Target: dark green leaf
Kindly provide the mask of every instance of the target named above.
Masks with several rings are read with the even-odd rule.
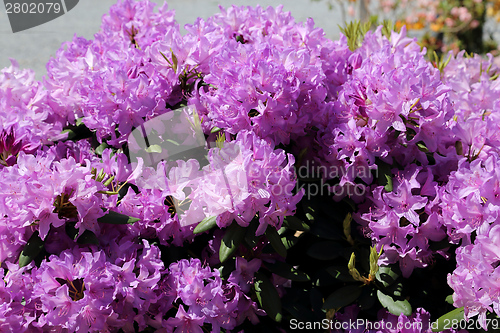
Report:
[[[321,291],[317,288],[313,288],[308,292],[309,296],[309,301],[311,305],[312,309],[312,313],[313,312],[318,316],[317,321],[319,321],[324,318],[324,312],[326,312],[322,309],[323,303],[323,295]]]
[[[227,260],[236,250],[239,246],[245,235],[245,229],[240,226],[234,221],[232,224],[226,231],[221,242],[219,253],[219,258],[221,263]]]
[[[282,237],[281,238],[282,243],[286,249],[287,250],[294,246],[297,242],[298,242],[299,238],[294,236],[295,235],[284,235],[286,236]]]
[[[258,271],[255,275],[256,280],[255,281],[254,286],[257,298],[260,305],[266,312],[268,316],[277,322],[280,322],[282,318],[282,311],[281,300],[278,293],[276,289],[269,279],[265,275]]]
[[[305,273],[296,269],[291,265],[284,262],[276,262],[272,264],[266,263],[266,267],[272,272],[280,276],[291,280],[300,282],[309,281],[310,277]]]
[[[282,304],[283,309],[284,309],[290,313],[294,318],[299,320],[305,322],[309,321],[310,322],[315,320],[313,314],[310,309],[309,309],[300,302],[298,301],[292,302],[288,302],[284,301]]]
[[[71,140],[75,138],[76,137],[76,133],[72,130],[70,129],[66,129],[61,132],[62,134],[66,133],[68,134],[67,139],[67,140]]]
[[[396,301],[400,300],[404,300],[403,293],[403,284],[402,282],[398,282],[391,285],[387,288],[385,288],[383,292],[387,295],[391,296]]]
[[[333,241],[322,241],[313,244],[307,251],[307,254],[311,257],[320,260],[331,260],[336,258],[342,255],[344,248],[341,244]]]
[[[313,277],[313,285],[317,287],[325,287],[334,285],[338,285],[339,281],[338,279],[337,279],[333,276],[325,269],[320,269],[322,270],[317,271]]]
[[[460,321],[465,319],[464,312],[464,308],[462,307],[453,310],[449,312],[437,319],[437,321],[432,324],[432,331],[435,332],[439,332],[443,331],[447,328],[449,328],[450,324],[453,320]]]
[[[362,287],[359,285],[348,285],[337,290],[330,295],[325,301],[323,305],[323,309],[337,309],[345,306],[350,304],[356,300],[360,296],[362,292]]]
[[[310,226],[306,223],[304,222],[300,219],[295,216],[287,216],[288,217],[285,217],[284,223],[283,225],[290,229],[298,231],[308,231],[310,230]]]
[[[67,222],[65,225],[65,229],[66,233],[71,239],[76,240],[76,239],[78,235],[78,229],[75,228],[75,224],[77,223],[73,223]]]
[[[312,225],[310,229],[310,233],[324,239],[336,240],[340,240],[344,238],[344,235],[342,230],[333,225],[332,221],[322,218],[318,218]]]
[[[39,236],[38,231],[35,231],[30,238],[27,243],[24,247],[20,255],[19,260],[19,267],[23,267],[29,264],[42,250],[44,246],[44,240],[43,242]]]
[[[100,144],[97,148],[96,146],[95,153],[98,155],[102,155],[103,151],[107,148],[108,148],[108,144],[104,142],[105,143]]]
[[[79,238],[78,236],[77,243],[82,244],[90,244],[99,245],[99,241],[97,237],[93,232],[89,230],[85,230]]]
[[[453,245],[449,244],[448,238],[446,238],[442,240],[437,242],[429,241],[429,248],[434,251],[442,250],[448,248]]]
[[[377,181],[380,186],[384,186],[385,190],[388,192],[392,192],[393,188],[392,181],[392,177],[391,166],[388,164],[379,160],[377,163],[378,168],[377,171]]]
[[[282,241],[280,236],[276,230],[273,226],[268,226],[267,230],[266,230],[265,234],[267,238],[276,252],[283,257],[286,257],[287,253],[287,250],[285,246]]]
[[[209,230],[216,226],[216,216],[210,216],[212,217],[207,217],[200,222],[195,228],[193,231],[194,234],[196,234],[204,232]]]
[[[326,269],[329,274],[330,274],[337,279],[344,282],[353,282],[355,281],[352,276],[351,276],[347,267],[348,266],[331,266]]]
[[[383,293],[382,291],[378,290],[377,292],[377,296],[381,304],[391,313],[398,316],[402,313],[407,316],[410,316],[412,312],[411,304],[406,300],[399,300],[395,301],[392,297]]]
[[[376,279],[385,287],[388,287],[392,285],[396,280],[399,276],[391,267],[392,266],[380,266],[378,271],[376,275]]]
[[[374,304],[375,305],[376,301],[375,290],[371,288],[363,288],[363,291],[361,295],[358,299],[357,302],[361,308],[361,309],[366,310],[372,308]]]
[[[257,247],[260,237],[255,235],[257,229],[259,225],[259,223],[257,220],[253,220],[250,224],[246,229],[246,231],[244,239],[249,248],[253,249],[256,245]]]
[[[141,219],[132,217],[116,212],[112,211],[108,211],[108,213],[102,217],[98,218],[97,221],[101,223],[116,224],[132,224],[140,220]]]

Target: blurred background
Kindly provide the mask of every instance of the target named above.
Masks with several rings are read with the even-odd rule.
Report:
[[[286,11],[290,11],[297,22],[305,21],[310,17],[314,19],[316,26],[321,27],[329,38],[336,39],[340,32],[338,25],[343,25],[345,21],[357,19],[376,25],[386,19],[394,20],[397,29],[406,24],[410,35],[420,38],[421,45],[440,54],[451,50],[457,52],[462,49],[483,54],[491,51],[495,56],[499,53],[497,41],[500,41],[500,31],[498,23],[500,16],[500,1],[464,0],[444,1],[426,0],[287,0],[282,2]],[[4,5],[0,4],[0,69],[11,65],[9,58],[15,58],[21,67],[34,69],[39,80],[45,73],[45,65],[63,42],[72,40],[74,34],[90,39],[98,31],[102,16],[116,0],[80,0],[77,6],[61,17],[34,28],[16,33],[12,33]],[[233,5],[264,6],[276,6],[281,2],[266,0],[169,0],[169,9],[175,9],[176,19],[182,28],[186,23],[192,23],[198,17],[206,18],[220,11],[219,4],[225,7]]]

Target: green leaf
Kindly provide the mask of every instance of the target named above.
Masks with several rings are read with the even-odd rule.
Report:
[[[107,179],[103,184],[105,187],[109,186],[114,179],[115,179],[115,175],[113,175],[113,176]]]
[[[313,315],[312,311],[301,303],[300,301],[290,302],[284,301],[282,304],[283,309],[284,309],[288,312],[296,319],[303,322],[311,322],[315,320],[315,318],[311,315]]]
[[[354,279],[349,272],[348,268],[345,266],[331,266],[326,269],[327,272],[337,279],[344,282],[352,282],[356,281]]]
[[[378,281],[386,288],[392,285],[396,280],[399,276],[391,267],[392,266],[380,266],[378,271],[375,276],[377,281]]]
[[[322,241],[313,244],[307,251],[307,254],[311,257],[320,260],[331,260],[336,258],[342,255],[345,248],[340,244],[336,242],[332,241]]]
[[[84,117],[83,117],[76,119],[76,125],[77,127],[83,124]]]
[[[294,246],[297,242],[298,242],[299,238],[294,236],[295,235],[287,235],[283,237],[281,237],[281,241],[284,246],[286,249],[287,250]]]
[[[418,149],[423,152],[425,153],[429,152],[428,148],[426,147],[425,143],[422,142],[418,142],[417,145]]]
[[[172,67],[175,73],[176,71],[177,73],[178,64],[178,60],[174,53],[172,49],[171,48],[172,62],[173,63]]]
[[[391,34],[395,29],[394,23],[390,20],[384,20],[383,23],[382,29],[381,31],[384,36],[389,40],[391,39]]]
[[[370,288],[363,288],[362,294],[361,295],[357,300],[358,305],[360,306],[362,310],[366,310],[372,308],[376,303],[376,301],[375,290]]]
[[[164,54],[160,51],[159,50],[160,53],[170,66],[172,66],[172,64],[169,59],[164,55],[166,54]]]
[[[168,142],[176,146],[180,146],[181,145],[177,142],[171,139],[166,139],[165,142]]]
[[[72,240],[76,240],[76,239],[78,235],[78,229],[74,228],[76,223],[67,222],[65,225],[65,229],[66,233]]]
[[[119,194],[119,192],[111,191],[99,191],[96,193],[111,195],[115,195]]]
[[[207,217],[200,222],[195,228],[193,231],[193,234],[196,234],[204,232],[209,230],[216,226],[216,216],[210,216],[212,217]]]
[[[382,291],[378,290],[377,292],[377,296],[381,304],[391,313],[398,316],[402,313],[407,316],[410,316],[412,312],[411,304],[406,300],[399,300],[395,301],[392,297],[383,293]]]
[[[272,264],[266,262],[266,267],[273,273],[285,278],[289,279],[293,281],[302,282],[309,281],[310,277],[305,273],[296,269],[291,265],[287,263],[283,262],[276,262]]]
[[[330,295],[325,301],[323,305],[323,309],[336,309],[341,308],[352,303],[361,295],[362,291],[362,287],[359,285],[348,285],[337,290]]]
[[[464,312],[464,307],[463,307],[452,310],[439,318],[438,318],[436,322],[432,323],[432,332],[439,332],[443,331],[447,328],[449,328],[450,323],[454,321],[452,320],[460,321],[465,319]]]
[[[82,244],[90,244],[99,245],[99,241],[97,237],[93,232],[89,230],[85,230],[79,238],[78,236],[77,243]]]
[[[313,282],[313,286],[318,287],[326,287],[334,285],[338,286],[338,279],[337,279],[327,272],[327,270],[323,268],[316,272],[312,278]]]
[[[265,310],[267,315],[272,319],[277,322],[281,322],[282,318],[282,309],[281,300],[278,293],[276,289],[269,279],[265,275],[260,272],[256,272],[255,277],[256,279],[254,285],[255,290],[257,298],[261,308]]]
[[[44,240],[43,242],[39,236],[38,231],[35,231],[30,238],[27,243],[24,247],[20,255],[19,260],[19,267],[23,267],[31,263],[42,250],[44,246]]]
[[[377,173],[377,181],[380,186],[384,186],[385,190],[388,192],[392,192],[393,188],[392,177],[391,166],[388,164],[384,162],[380,161],[378,161],[377,166],[378,166]]]
[[[95,153],[98,155],[102,155],[103,151],[108,147],[108,144],[104,142],[105,143],[100,144],[97,148],[96,146]]]
[[[232,255],[236,250],[239,246],[243,239],[245,234],[245,229],[240,226],[234,221],[231,226],[229,226],[225,233],[221,242],[219,253],[219,258],[221,263],[222,263],[232,256]]]
[[[444,239],[436,242],[430,241],[429,242],[429,248],[434,251],[442,250],[448,248],[452,246],[447,238]]]
[[[453,294],[449,295],[448,295],[445,300],[446,302],[452,305],[453,305],[454,301],[453,300]]]
[[[340,240],[344,239],[344,235],[342,230],[334,225],[331,220],[328,220],[324,218],[318,218],[311,226],[310,233],[324,239],[335,240]]]
[[[211,130],[211,133],[213,133],[217,132],[221,130],[221,128],[215,126],[215,128],[214,126]]]
[[[63,134],[67,133],[68,134],[67,139],[67,140],[71,140],[75,138],[76,137],[76,133],[72,130],[71,129],[67,129],[60,132]]]
[[[154,144],[146,148],[145,151],[148,153],[161,153],[162,151],[162,147],[160,145]]]
[[[140,220],[141,219],[132,217],[113,211],[107,211],[109,212],[105,215],[97,219],[97,221],[101,223],[114,224],[132,224]]]
[[[277,232],[280,237],[284,236],[282,235],[288,231],[288,228],[285,226],[283,226],[278,230],[277,231]]]
[[[276,230],[273,226],[268,226],[267,230],[266,230],[265,234],[267,238],[276,252],[282,257],[286,257],[287,253],[287,250],[285,246],[282,241],[280,236]]]
[[[359,21],[353,21],[346,24],[345,28],[339,26],[341,31],[347,38],[347,43],[351,52],[358,48],[361,44],[367,31],[369,30],[371,23],[369,22],[362,23]]]
[[[254,248],[259,244],[260,236],[256,236],[255,234],[259,224],[258,220],[254,219],[255,220],[252,220],[250,224],[246,229],[245,235],[244,238],[245,242],[250,249]]]
[[[284,224],[283,225],[290,229],[298,231],[306,231],[306,232],[310,230],[310,226],[306,223],[304,222],[300,219],[295,216],[286,216],[284,220]]]

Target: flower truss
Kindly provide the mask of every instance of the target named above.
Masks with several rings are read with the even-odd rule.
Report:
[[[429,332],[437,327],[452,332],[491,328],[500,313],[500,80],[492,58],[450,54],[448,63],[430,63],[416,40],[382,26],[361,36],[343,35],[334,42],[311,20],[299,24],[281,7],[230,7],[205,20],[198,17],[183,36],[166,3],[157,12],[150,1],[122,0],[110,8],[93,40],[77,37],[63,45],[47,65],[47,76],[37,82],[31,70],[20,70],[16,62],[0,72],[0,270],[0,332],[201,332],[242,331],[269,327],[286,330],[305,322],[318,322],[336,332]],[[478,322],[473,328],[457,325],[464,318]],[[455,308],[448,323],[435,319]],[[444,297],[437,302],[423,295],[434,292]],[[349,321],[360,325],[343,327]]]

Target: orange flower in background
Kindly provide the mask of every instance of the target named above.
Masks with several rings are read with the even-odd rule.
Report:
[[[416,29],[424,32],[416,34],[420,38],[426,38],[427,49],[431,51],[444,52],[451,50],[455,52],[461,49],[480,54],[496,51],[498,43],[493,38],[489,27],[485,26],[486,21],[493,19],[500,23],[500,0],[449,0],[445,1],[431,0],[418,0],[414,1],[402,0],[379,0],[376,5],[368,0],[349,1],[350,14],[359,15],[359,19],[363,22],[371,21],[373,23],[380,19],[387,18],[396,22],[394,26],[399,29],[405,24],[409,32]],[[432,40],[440,44],[432,44]],[[369,13],[376,8],[376,12]],[[353,11],[356,6],[356,12]]]
[[[445,25],[441,22],[435,22],[430,24],[430,29],[435,32],[439,32],[444,26]]]

